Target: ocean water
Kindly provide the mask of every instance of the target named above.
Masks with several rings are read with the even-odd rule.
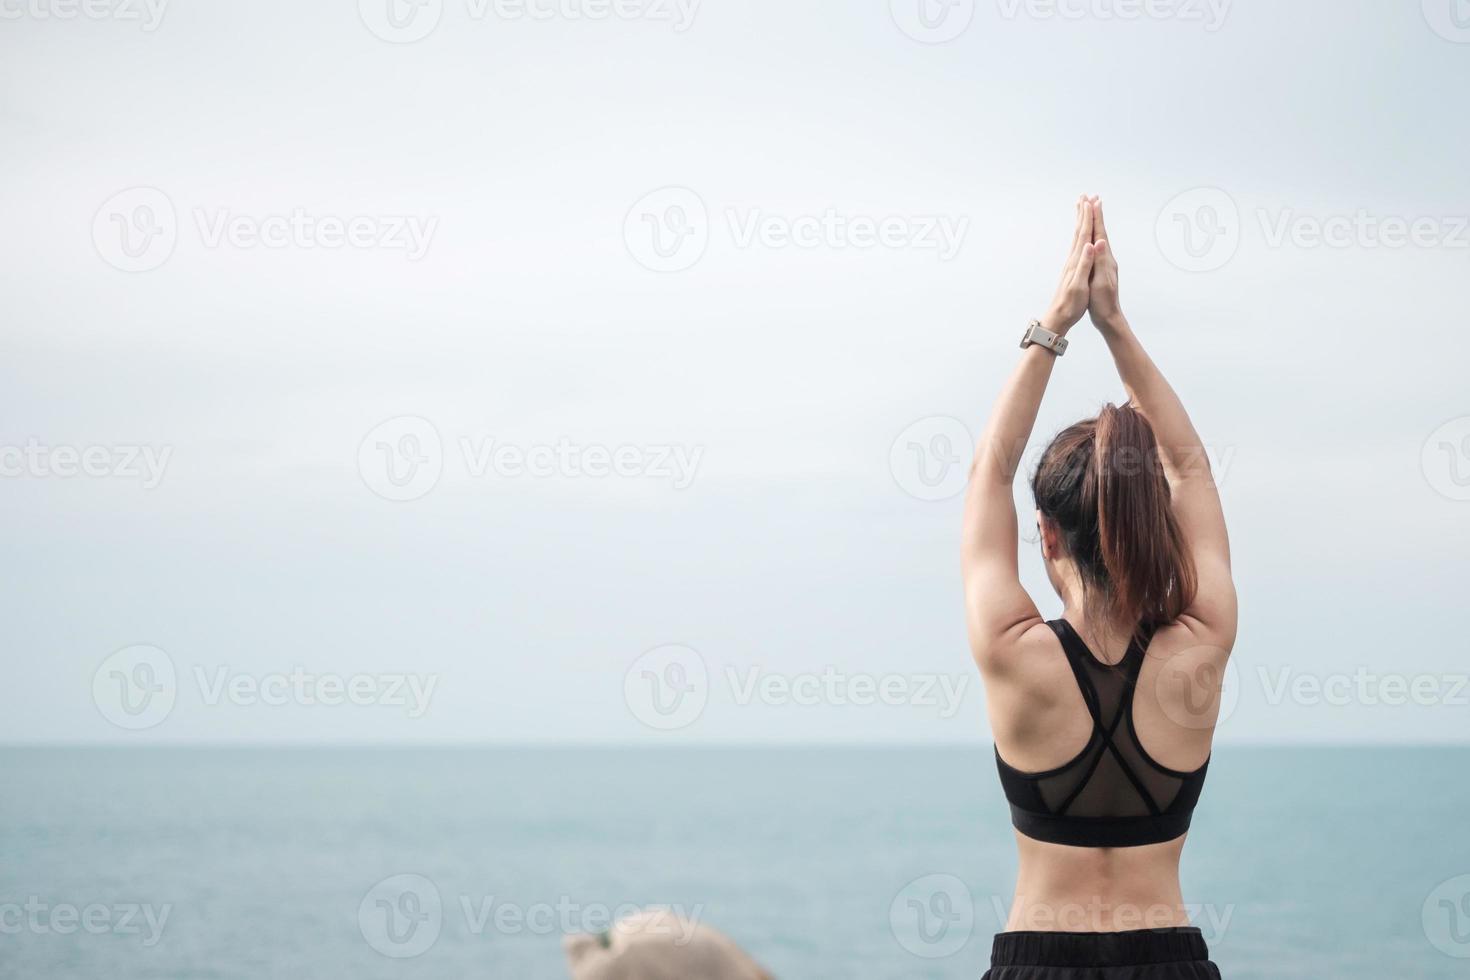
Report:
[[[634,905],[672,905],[729,933],[781,978],[978,978],[1010,896],[1014,849],[987,747],[924,749],[0,749],[0,978],[130,980],[236,978],[562,978],[561,932],[599,928],[616,909]],[[1185,891],[1226,978],[1455,978],[1470,973],[1470,749],[1253,749],[1219,748],[1185,857]]]

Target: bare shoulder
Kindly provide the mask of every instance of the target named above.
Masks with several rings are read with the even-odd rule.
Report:
[[[1179,621],[1160,628],[1148,645],[1145,672],[1163,671],[1177,680],[1167,688],[1183,691],[1194,688],[1216,686],[1232,652],[1236,637],[1235,623],[1232,615],[1227,622],[1206,622],[1185,614]]]
[[[1137,731],[1153,756],[1160,764],[1182,771],[1193,771],[1207,758],[1220,713],[1227,666],[1235,639],[1233,619],[1224,631],[1187,616],[1158,630],[1150,643],[1138,679],[1132,710]]]
[[[1044,771],[1077,754],[1091,735],[1091,719],[1081,690],[1072,674],[1072,668],[1056,634],[1041,618],[1008,636],[1004,645],[993,651],[984,667],[987,711],[998,751],[1007,762],[1025,771]]]
[[[974,649],[975,658],[987,682],[1000,682],[1017,687],[1047,690],[1056,679],[1070,673],[1065,656],[1060,654],[1060,642],[1048,623],[1039,616],[1018,624],[985,645]]]

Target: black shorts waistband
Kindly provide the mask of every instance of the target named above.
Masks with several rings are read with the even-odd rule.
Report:
[[[1173,928],[1105,933],[1047,932],[1003,932],[995,936],[992,949],[992,966],[1106,967],[1209,960],[1207,945],[1198,927]]]

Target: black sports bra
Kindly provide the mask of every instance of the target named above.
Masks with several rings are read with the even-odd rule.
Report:
[[[1093,720],[1093,734],[1079,755],[1056,769],[1030,774],[1007,765],[996,750],[1000,780],[1011,809],[1013,826],[1025,836],[1046,842],[1085,847],[1128,847],[1174,840],[1187,831],[1205,779],[1208,761],[1194,772],[1178,772],[1156,763],[1141,746],[1132,718],[1133,692],[1153,630],[1148,629],[1132,642],[1118,666],[1099,662],[1066,619],[1047,623],[1059,638]]]

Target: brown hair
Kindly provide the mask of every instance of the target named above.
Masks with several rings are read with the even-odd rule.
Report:
[[[1079,568],[1089,621],[1098,627],[1165,624],[1176,620],[1195,598],[1196,573],[1172,509],[1169,487],[1159,463],[1157,443],[1150,422],[1133,407],[1107,404],[1096,417],[1079,422],[1057,434],[1044,453],[1031,484],[1036,508],[1059,529],[1066,552]]]

